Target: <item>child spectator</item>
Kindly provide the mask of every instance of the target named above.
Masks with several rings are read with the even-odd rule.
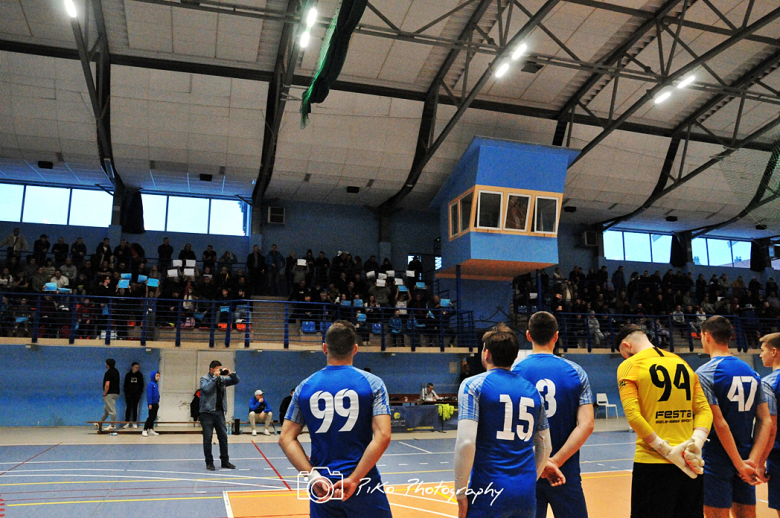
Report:
[[[400,340],[400,345],[404,347],[403,322],[399,310],[396,310],[393,316],[390,320],[388,324],[390,328],[390,332],[392,339],[392,345],[394,346],[398,345],[399,338]]]

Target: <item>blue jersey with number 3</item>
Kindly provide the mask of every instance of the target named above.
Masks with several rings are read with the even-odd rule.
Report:
[[[570,361],[551,354],[531,354],[516,365],[513,369],[536,387],[543,399],[550,431],[553,455],[559,451],[577,425],[577,418],[580,405],[593,405],[593,398],[588,376],[580,366]],[[580,479],[579,449],[560,468],[567,480]]]
[[[378,377],[350,366],[328,366],[306,379],[296,388],[285,418],[289,420],[308,427],[311,439],[311,462],[313,467],[328,467],[331,472],[339,471],[345,478],[353,472],[373,437],[372,423],[374,415],[390,415],[388,395],[384,382]],[[366,476],[376,480],[379,475],[375,466]]]
[[[753,424],[758,405],[765,402],[760,378],[754,370],[742,360],[732,356],[714,357],[696,371],[699,377],[700,383],[710,405],[717,405],[729,427],[740,455],[745,459],[749,455],[752,445]],[[720,441],[714,427],[704,448],[705,470],[710,462],[714,470],[720,464],[731,466],[731,462]]]
[[[475,457],[471,475],[469,507],[476,509],[529,509],[536,507],[536,470],[534,461],[533,436],[537,432],[548,428],[545,412],[541,397],[535,387],[518,374],[505,369],[493,369],[487,372],[468,378],[462,382],[459,391],[459,420],[468,419],[478,421]]]

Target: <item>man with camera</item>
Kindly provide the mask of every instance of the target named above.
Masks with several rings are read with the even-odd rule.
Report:
[[[201,378],[200,383],[201,392],[200,401],[200,421],[202,426],[203,444],[206,466],[209,471],[215,471],[212,453],[212,438],[215,430],[219,441],[221,467],[227,469],[236,469],[229,461],[227,435],[225,416],[227,410],[226,387],[239,384],[239,378],[235,372],[231,373],[229,368],[223,368],[219,361],[215,360],[210,363],[209,373]]]

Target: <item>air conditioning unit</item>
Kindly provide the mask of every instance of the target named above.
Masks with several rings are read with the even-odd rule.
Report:
[[[285,207],[268,207],[267,222],[271,224],[279,224],[284,225],[285,221]]]
[[[591,247],[598,247],[598,237],[597,232],[593,231],[585,231],[582,235],[582,246]]]

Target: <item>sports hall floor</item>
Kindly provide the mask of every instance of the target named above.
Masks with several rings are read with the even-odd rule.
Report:
[[[272,437],[229,436],[231,461],[238,466],[236,471],[206,472],[199,435],[164,434],[156,437],[98,435],[86,428],[0,428],[0,513],[0,517],[63,517],[143,516],[148,517],[259,518],[308,516],[308,501],[297,499],[295,472]],[[411,434],[395,434],[390,447],[378,463],[395,518],[456,516],[457,506],[447,492],[451,489],[455,432],[420,432]],[[622,419],[597,420],[596,431],[582,449],[581,459],[586,497],[591,517],[629,517],[630,477],[635,437]],[[776,516],[766,505],[766,486],[759,486],[758,518]]]

